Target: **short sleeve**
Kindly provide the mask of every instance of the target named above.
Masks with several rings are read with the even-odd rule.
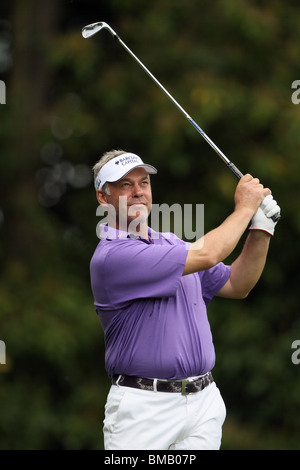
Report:
[[[229,265],[225,265],[225,264],[221,262],[216,265],[208,270],[199,272],[202,288],[202,293],[206,306],[208,306],[213,297],[217,294],[220,289],[222,288],[229,278],[231,269]]]
[[[140,298],[170,297],[175,295],[185,264],[188,251],[185,245],[163,245],[147,244],[140,240],[135,240],[128,238],[123,240],[101,241],[91,261],[91,282],[96,306],[103,308],[118,308],[130,301]]]

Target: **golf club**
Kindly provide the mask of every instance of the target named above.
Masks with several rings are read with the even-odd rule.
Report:
[[[200,134],[212,148],[221,158],[234,175],[239,179],[244,175],[241,172],[224,154],[199,126],[189,115],[182,107],[163,86],[142,62],[138,58],[130,49],[121,39],[118,35],[107,23],[103,22],[97,22],[85,26],[82,30],[82,35],[84,38],[88,38],[94,35],[103,29],[108,30],[111,35],[115,38],[143,69],[148,75],[156,84],[168,97],[182,113],[186,118]],[[278,221],[281,215],[276,215],[271,217],[273,221]]]

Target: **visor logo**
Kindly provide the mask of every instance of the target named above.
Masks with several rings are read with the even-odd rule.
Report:
[[[139,163],[139,160],[140,161],[138,157],[133,155],[129,155],[119,159],[119,161],[114,163],[121,163],[122,167],[123,166],[128,164]]]

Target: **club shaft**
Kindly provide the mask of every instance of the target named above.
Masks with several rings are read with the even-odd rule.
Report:
[[[181,112],[206,141],[221,158],[226,164],[230,170],[234,173],[236,177],[240,179],[243,175],[239,170],[224,154],[217,146],[207,135],[201,128],[191,117],[166,89],[140,60],[122,40],[115,32],[113,35],[119,42],[122,46],[133,58],[137,62],[153,81],[165,94]]]
[[[118,35],[118,34],[113,31],[113,36],[132,57],[142,68],[153,81],[164,93],[173,103],[185,117],[193,126],[211,147],[219,156],[225,163],[232,173],[239,179],[243,177],[243,173],[231,162],[213,141],[209,137],[203,130],[191,117],[166,89],[140,60],[122,40]],[[280,216],[273,216],[272,218],[274,221],[279,220]]]

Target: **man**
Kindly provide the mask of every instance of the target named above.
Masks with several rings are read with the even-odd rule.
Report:
[[[99,203],[107,212],[107,224],[101,227],[101,239],[91,260],[91,283],[97,312],[104,330],[106,347],[105,361],[108,374],[112,382],[105,409],[104,432],[104,444],[106,450],[127,449],[184,450],[220,449],[222,428],[226,413],[223,400],[211,374],[215,361],[215,353],[206,309],[214,295],[230,298],[244,299],[258,280],[264,268],[270,239],[274,232],[275,223],[270,217],[280,212],[280,208],[272,198],[270,189],[264,188],[257,178],[246,174],[237,185],[234,198],[236,208],[223,223],[200,239],[188,244],[174,235],[153,232],[146,223],[153,202],[149,175],[157,173],[155,168],[145,163],[136,155],[122,151],[111,151],[104,155],[94,167],[96,195]],[[250,230],[241,253],[230,267],[222,263],[233,251],[250,222]]]

